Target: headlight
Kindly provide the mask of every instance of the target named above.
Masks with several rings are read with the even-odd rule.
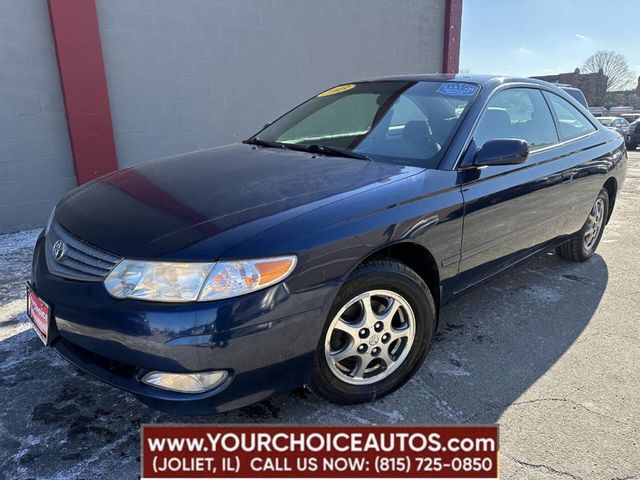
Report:
[[[213,267],[214,263],[196,263],[156,262],[129,260],[123,260],[113,269],[104,282],[107,290],[112,296],[122,299],[129,298],[166,302],[186,302],[196,300],[204,282]]]
[[[272,285],[285,279],[296,266],[296,256],[288,256],[254,260],[211,263],[167,262],[158,262],[131,260],[123,260],[113,269],[104,282],[106,289],[113,297],[121,299],[128,298],[152,301],[173,302],[212,301],[246,294]]]

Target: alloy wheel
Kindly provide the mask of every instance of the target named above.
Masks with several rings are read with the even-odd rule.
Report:
[[[597,241],[604,222],[604,214],[605,204],[603,198],[598,198],[593,207],[587,221],[587,225],[584,234],[584,246],[586,251],[589,252],[593,249]]]
[[[378,382],[388,377],[403,363],[410,351],[414,341],[416,321],[413,310],[405,298],[395,292],[387,290],[372,290],[363,293],[348,301],[338,312],[333,319],[326,333],[324,353],[329,368],[336,377],[349,384],[364,385]]]

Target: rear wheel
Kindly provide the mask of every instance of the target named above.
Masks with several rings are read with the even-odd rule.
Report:
[[[331,310],[316,352],[312,381],[315,392],[331,401],[343,404],[366,402],[383,396],[397,389],[411,377],[423,360],[431,339],[435,320],[435,306],[428,287],[416,273],[405,265],[391,261],[379,260],[364,264],[355,270],[338,295]]]
[[[556,248],[556,253],[561,257],[571,261],[582,262],[587,260],[592,257],[601,239],[607,219],[609,208],[609,198],[607,190],[604,187],[600,192],[584,225],[580,231],[575,234],[563,244]]]

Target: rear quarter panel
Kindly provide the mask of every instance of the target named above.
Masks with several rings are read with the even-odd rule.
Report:
[[[614,178],[618,190],[622,187],[626,173],[627,165],[627,155],[623,139],[614,132],[602,129],[592,135],[578,141],[570,149],[576,152],[572,155],[573,162],[574,176],[567,193],[573,196],[573,209],[567,219],[567,233],[572,234],[581,229],[599,193],[609,178]]]

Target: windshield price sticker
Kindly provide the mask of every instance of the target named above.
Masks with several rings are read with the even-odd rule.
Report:
[[[448,82],[440,85],[438,89],[437,88],[438,93],[449,96],[472,96],[477,92],[478,88],[477,86],[472,84],[459,82]]]
[[[498,425],[478,426],[306,426],[257,425],[253,426],[185,425],[143,425],[141,436],[141,475],[142,479],[163,478],[263,478],[267,477],[306,478],[467,478],[498,479]]]
[[[319,97],[323,97],[332,95],[345,92],[355,88],[356,84],[347,84],[339,86],[338,86],[325,91],[317,95]]]

